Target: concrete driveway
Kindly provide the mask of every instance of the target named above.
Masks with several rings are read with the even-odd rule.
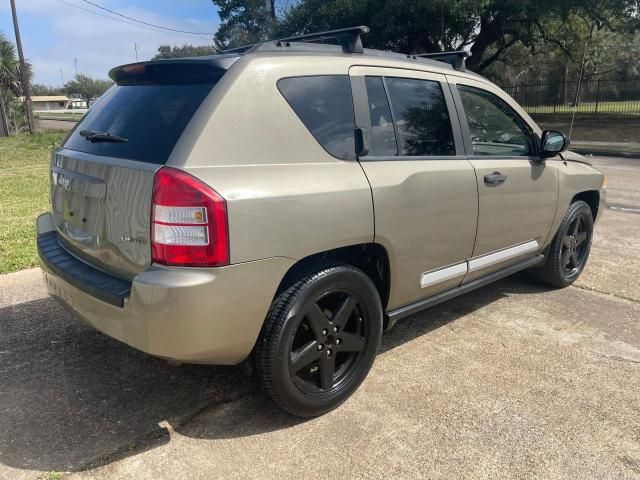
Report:
[[[525,275],[510,278],[407,319],[386,335],[373,370],[356,395],[341,408],[321,418],[301,422],[280,412],[254,387],[248,367],[171,366],[126,347],[86,327],[46,297],[37,269],[0,277],[0,479],[36,478],[49,471],[75,471],[70,478],[294,478],[335,476],[339,478],[640,478],[640,205],[640,160],[597,158],[594,163],[609,175],[609,200],[618,209],[606,211],[598,226],[590,263],[576,287],[553,291],[530,282]]]

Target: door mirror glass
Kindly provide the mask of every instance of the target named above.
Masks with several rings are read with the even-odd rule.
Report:
[[[552,157],[567,150],[570,142],[568,137],[564,134],[560,132],[551,130],[545,130],[542,135],[541,148],[542,157],[547,158]]]

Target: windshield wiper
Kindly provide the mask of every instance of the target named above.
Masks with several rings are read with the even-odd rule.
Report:
[[[128,142],[128,139],[124,137],[114,135],[107,133],[103,133],[90,130],[83,130],[78,133],[87,140],[93,143],[100,142],[106,142],[121,143]]]

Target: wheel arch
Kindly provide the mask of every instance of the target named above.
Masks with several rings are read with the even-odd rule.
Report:
[[[294,283],[302,276],[318,269],[330,262],[344,263],[360,269],[371,279],[379,293],[384,312],[388,304],[390,289],[390,264],[387,249],[378,243],[364,243],[337,248],[312,254],[297,261],[285,274],[280,283],[276,292],[276,296]]]
[[[572,198],[571,203],[581,200],[588,204],[592,212],[593,220],[595,221],[599,212],[600,200],[600,192],[596,190],[586,190],[578,193]]]

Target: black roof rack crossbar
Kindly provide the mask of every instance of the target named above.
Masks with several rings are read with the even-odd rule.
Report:
[[[363,48],[361,39],[361,35],[368,34],[370,30],[368,26],[358,26],[321,32],[270,40],[225,50],[222,53],[243,53],[256,46],[271,42],[279,43],[296,42],[309,42],[335,39],[341,45],[344,53],[363,53]]]
[[[471,57],[471,52],[462,50],[457,51],[451,51],[430,53],[415,55],[416,57],[425,58],[429,58],[434,60],[441,61],[447,63],[451,65],[457,70],[466,70],[465,62],[466,58]]]

